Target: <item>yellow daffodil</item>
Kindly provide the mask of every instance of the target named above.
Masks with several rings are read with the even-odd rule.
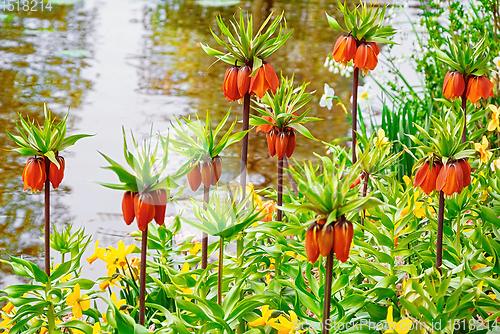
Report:
[[[5,313],[10,315],[14,309],[14,305],[10,302],[6,304],[2,309],[3,313],[4,311]]]
[[[490,104],[489,107],[492,112],[491,119],[491,120],[488,124],[488,131],[494,131],[496,128],[499,132],[500,130],[500,110],[499,108],[495,106]]]
[[[110,277],[114,274],[120,269],[126,266],[127,262],[126,257],[135,249],[135,245],[130,245],[126,249],[124,243],[121,239],[118,244],[118,249],[113,248],[115,247],[110,247],[104,259],[106,263],[106,267],[108,270],[107,276]]]
[[[68,306],[72,306],[72,311],[74,315],[78,318],[82,318],[82,311],[84,311],[90,308],[90,300],[88,296],[89,295],[84,295],[80,296],[80,285],[76,284],[75,288],[74,286],[74,291],[67,296],[66,301],[66,302]]]
[[[115,283],[121,280],[119,276],[115,277],[111,277],[109,278],[105,281],[99,284],[100,289],[104,291],[105,290],[110,286],[113,287],[121,287]]]
[[[408,187],[412,185],[412,181],[411,178],[406,175],[403,176],[403,180],[405,183],[406,187]]]
[[[388,309],[387,314],[387,318],[386,318],[389,329],[384,332],[384,334],[389,333],[405,334],[409,332],[412,326],[412,322],[411,320],[406,318],[401,320],[396,323],[393,319],[393,306],[391,305]]]
[[[273,318],[268,321],[268,325],[277,330],[278,330],[278,334],[289,334],[302,333],[306,330],[299,330],[301,324],[297,316],[294,311],[290,311],[290,320],[283,316],[279,316],[278,318]]]
[[[101,333],[101,327],[99,322],[97,322],[92,326],[93,332],[93,334],[97,334]]]
[[[379,129],[377,132],[377,136],[373,139],[373,142],[375,146],[383,147],[388,144],[388,140],[389,141],[387,137],[385,137],[385,132],[383,129]]]
[[[189,252],[191,255],[195,255],[201,250],[202,246],[202,244],[198,242],[196,242],[193,246],[189,251]]]
[[[116,293],[113,292],[110,298],[111,300],[115,305],[118,309],[126,303],[125,299],[117,300],[117,296]]]
[[[492,153],[488,151],[487,150],[489,143],[489,142],[485,136],[483,136],[481,144],[477,143],[474,144],[475,146],[476,151],[479,152],[480,156],[480,165],[483,163],[487,163],[491,157],[492,155]]]
[[[271,314],[276,310],[269,309],[269,305],[263,305],[261,309],[262,316],[259,318],[253,321],[248,323],[249,327],[263,326],[267,325],[270,317],[271,317]]]
[[[91,265],[95,260],[100,259],[104,261],[105,259],[106,249],[100,248],[99,245],[99,240],[98,238],[95,244],[95,249],[94,254],[87,258],[88,263]]]
[[[128,277],[133,279],[136,280],[139,278],[140,274],[140,258],[136,257],[132,257],[132,258],[125,267],[122,268],[123,274]]]

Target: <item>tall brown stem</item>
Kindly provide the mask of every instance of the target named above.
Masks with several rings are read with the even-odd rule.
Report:
[[[202,254],[201,265],[202,269],[206,269],[207,268],[208,256],[208,237],[207,233],[203,232],[202,233]],[[206,186],[204,186],[204,209],[206,210],[210,199],[209,194],[210,188]]]
[[[352,159],[353,165],[357,160],[356,154],[357,136],[356,132],[357,130],[357,112],[358,102],[357,104],[358,96],[359,71],[359,68],[355,67],[353,75],[353,83],[352,92],[353,96],[352,109],[351,119],[352,123]]]
[[[277,198],[277,204],[278,206],[282,206],[283,196],[283,163],[284,157],[280,158],[282,159],[278,159],[278,177]],[[277,211],[277,219],[278,221],[282,221],[282,212],[279,208]]]
[[[441,274],[442,257],[443,253],[442,249],[443,239],[443,234],[444,214],[444,210],[445,202],[444,193],[442,190],[439,195],[439,200],[438,223],[437,236],[436,259],[436,267]]]
[[[364,182],[365,180],[363,187],[363,194],[362,192],[363,197],[366,197],[367,195],[368,186],[369,178],[369,174],[365,172],[364,175],[365,175]],[[364,227],[364,223],[366,212],[366,210],[363,210],[363,215],[361,219],[361,223]],[[364,230],[363,231],[364,233]]]
[[[223,239],[224,238],[220,237],[219,244],[219,258],[218,277],[218,304],[221,305],[222,301],[222,284],[223,264]]]
[[[45,244],[45,269],[46,275],[50,277],[50,182],[49,178],[50,166],[50,160],[46,157],[44,157],[45,169],[46,176],[45,185]]]
[[[325,278],[325,289],[323,313],[322,326],[322,334],[327,334],[330,332],[328,319],[330,318],[331,296],[331,291],[333,275],[333,261],[334,253],[333,246],[330,252],[327,257],[326,269]]]
[[[249,137],[248,133],[246,133],[242,140],[241,156],[240,177],[240,182],[242,189],[242,197],[245,198],[246,196],[246,181],[247,165],[248,145]],[[250,103],[250,94],[246,93],[244,97],[243,108],[243,123],[242,130],[246,132],[249,128]]]
[[[142,233],[142,237],[141,260],[140,278],[139,309],[139,324],[144,326],[145,322],[145,302],[146,270],[146,260],[147,246],[148,232],[148,228],[146,225],[146,229]]]
[[[463,128],[461,141],[463,143],[467,141],[467,129],[466,110],[467,93],[467,89],[469,78],[467,77],[465,77],[465,88],[463,93],[461,97],[462,103],[462,111],[464,120],[464,124]]]

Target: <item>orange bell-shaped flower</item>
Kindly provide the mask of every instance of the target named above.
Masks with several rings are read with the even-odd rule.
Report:
[[[59,168],[58,169],[57,165],[52,162],[50,163],[49,176],[49,180],[51,183],[53,188],[56,189],[60,184],[61,183],[64,176],[65,166],[65,159],[61,156],[56,156],[56,159],[59,164]]]
[[[267,62],[263,62],[263,65],[258,69],[256,74],[251,78],[250,87],[250,91],[253,95],[254,92],[259,98],[263,97],[267,90],[271,89],[272,93],[276,93],[277,88],[279,85],[279,81],[277,76],[271,64]]]
[[[166,207],[168,199],[167,197],[167,193],[165,189],[159,189],[152,191],[152,194],[155,213],[154,218],[155,222],[159,225],[163,225],[165,221],[165,217]]]
[[[199,190],[198,189],[201,184],[201,174],[200,167],[198,162],[193,161],[190,166],[190,168],[194,164],[195,164],[194,168],[189,172],[187,174],[188,181],[191,189],[193,191]]]
[[[463,187],[468,187],[471,181],[471,167],[466,158],[462,159],[457,160],[457,161],[460,165],[462,169],[463,179]]]
[[[333,246],[337,259],[342,262],[346,262],[348,258],[351,244],[353,237],[353,227],[352,223],[342,216],[340,220],[335,224],[334,229],[334,242]]]
[[[134,197],[134,211],[137,221],[139,230],[144,231],[147,227],[148,223],[154,219],[155,215],[155,207],[153,199],[151,194],[147,193],[137,193]]]
[[[432,168],[427,160],[418,170],[415,175],[415,179],[414,183],[415,187],[419,187],[428,195],[434,190],[436,189],[436,181],[443,164],[439,162],[434,162]]]
[[[356,54],[357,46],[356,40],[351,36],[347,36],[341,35],[337,40],[334,46],[333,51],[333,57],[336,62],[341,63],[346,66],[348,62],[354,58]]]
[[[22,174],[22,179],[24,183],[23,189],[26,190],[31,187],[31,193],[39,191],[43,189],[46,179],[45,160],[43,157],[30,157],[27,162]]]
[[[231,102],[232,101],[238,100],[242,97],[239,92],[238,87],[238,66],[229,66],[226,71],[224,80],[222,85],[222,89],[227,100]]]
[[[437,181],[436,187],[437,191],[443,191],[447,195],[451,195],[455,193],[461,193],[465,183],[464,175],[460,163],[455,161],[456,162],[448,162],[441,170],[438,176]]]
[[[290,129],[286,132],[288,141],[287,143],[286,154],[286,155],[289,159],[291,157],[294,151],[296,144],[296,138],[295,133],[293,129]]]
[[[281,131],[277,134],[276,143],[276,152],[278,159],[282,159],[284,156],[286,152],[288,143],[288,138],[286,132],[282,131]]]
[[[315,263],[317,260],[320,254],[319,247],[317,239],[318,233],[321,227],[322,226],[316,223],[312,223],[309,227],[306,232],[305,241],[305,249],[307,258],[311,263]]]
[[[333,246],[334,240],[334,231],[331,223],[330,225],[324,226],[322,227],[317,236],[317,240],[319,248],[319,251],[322,256],[327,256],[330,252]]]
[[[269,130],[266,135],[269,152],[272,158],[276,153],[276,144],[278,133],[278,131],[274,128],[270,130]]]
[[[448,71],[445,76],[443,87],[443,95],[448,99],[452,99],[457,97],[461,97],[465,89],[465,83],[463,75],[457,71]]]
[[[354,65],[362,70],[363,75],[367,75],[369,70],[374,70],[378,63],[378,57],[379,49],[375,42],[370,42],[368,43],[363,43],[357,48],[356,53],[354,59]]]
[[[212,184],[213,185],[215,185],[219,180],[221,176],[222,170],[222,158],[218,155],[212,159],[213,163],[214,173],[214,178]]]
[[[202,163],[201,174],[201,180],[205,187],[210,187],[211,183],[212,183],[212,179],[214,172],[212,160],[208,160],[210,161],[205,161]]]
[[[135,218],[134,201],[135,195],[137,194],[136,192],[126,191],[123,196],[122,203],[122,210],[123,218],[127,225],[129,225],[133,222]]]
[[[484,75],[480,76],[473,76],[469,78],[467,90],[467,97],[472,103],[476,103],[481,97],[486,99],[491,96],[493,98],[493,83]]]
[[[241,97],[244,97],[245,94],[249,92],[251,77],[250,79],[250,75],[252,71],[250,67],[246,65],[244,65],[238,70],[238,74],[237,81],[238,91]]]

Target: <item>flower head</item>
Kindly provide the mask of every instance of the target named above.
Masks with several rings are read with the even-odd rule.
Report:
[[[337,40],[334,46],[333,51],[333,57],[336,62],[341,63],[346,66],[349,61],[354,59],[356,54],[357,44],[355,39],[351,36],[347,36],[341,35]]]
[[[467,89],[467,97],[472,103],[476,103],[481,97],[486,99],[491,96],[493,98],[493,83],[484,75],[480,76],[473,76],[469,79]]]
[[[43,157],[33,158],[35,157],[30,157],[27,162],[22,174],[22,179],[24,183],[24,191],[31,187],[31,193],[39,191],[43,189],[46,179],[45,160]]]
[[[465,83],[463,75],[457,71],[448,71],[445,76],[443,87],[443,93],[446,99],[453,99],[459,97],[461,97],[465,89]]]
[[[401,334],[405,334],[409,332],[412,326],[412,320],[405,318],[401,320],[396,323],[393,318],[393,306],[391,305],[388,309],[387,314],[387,318],[386,318],[389,329],[384,332],[384,334],[394,333]]]
[[[54,158],[58,161],[59,166],[52,162],[50,164],[49,175],[49,179],[54,189],[58,188],[64,177],[65,165],[65,160],[61,155],[60,157],[59,155]]]
[[[95,260],[100,259],[104,261],[105,260],[106,250],[107,249],[100,248],[99,245],[99,240],[98,238],[95,244],[95,249],[94,254],[87,258],[88,263],[91,265]]]
[[[306,330],[300,330],[300,323],[298,318],[294,311],[289,312],[290,318],[289,316],[290,320],[283,316],[282,315],[277,318],[274,318],[268,321],[268,325],[277,330],[279,334],[289,334],[302,333]]]
[[[89,295],[84,295],[80,296],[80,285],[76,284],[74,288],[74,291],[67,296],[66,301],[66,302],[68,306],[72,306],[72,311],[75,316],[75,317],[80,318],[82,317],[82,311],[88,310],[90,307],[90,300],[88,296]]]
[[[480,162],[479,160],[480,165],[483,163],[488,163],[492,155],[492,152],[488,151],[487,150],[489,143],[488,139],[484,136],[482,138],[482,142],[481,144],[477,143],[474,144],[475,146],[476,151],[480,154]]]
[[[267,90],[271,89],[271,91],[275,94],[277,89],[279,85],[279,80],[271,64],[264,61],[262,66],[258,69],[256,74],[252,77],[250,83],[250,91],[252,94],[256,94],[259,98],[263,97]]]
[[[371,88],[370,83],[368,83],[363,86],[358,87],[358,103],[360,108],[363,109],[370,109],[374,99],[376,98],[376,92],[375,90]],[[352,95],[350,101],[352,104],[353,100]]]
[[[383,129],[379,129],[377,132],[377,138],[376,136],[373,140],[374,145],[381,147],[383,147],[387,145],[389,141],[387,137],[385,137],[385,132]]]
[[[419,187],[428,195],[434,190],[436,189],[436,181],[442,167],[442,163],[438,162],[434,162],[432,166],[430,164],[427,160],[418,170],[415,175],[415,179],[414,186]]]
[[[492,112],[491,119],[491,120],[488,124],[488,131],[494,131],[496,128],[500,133],[500,109],[494,105],[490,104],[489,107]]]
[[[259,318],[255,320],[248,323],[249,327],[263,326],[267,325],[272,313],[277,310],[269,309],[269,305],[263,305],[261,309],[262,316]]]
[[[333,105],[333,101],[332,101],[335,96],[335,90],[332,88],[326,83],[324,85],[324,93],[321,98],[319,105],[322,107],[327,107],[330,111]]]
[[[370,42],[366,43],[362,43],[358,48],[355,55],[354,62],[355,66],[361,69],[363,75],[367,75],[370,70],[374,70],[378,63],[378,55],[380,51],[376,43],[374,42]]]
[[[467,187],[470,183],[470,166],[466,160],[461,159],[460,161],[449,162],[443,166],[440,171],[436,183],[436,187],[437,191],[443,191],[447,195],[451,195],[457,192],[460,194],[464,187]]]

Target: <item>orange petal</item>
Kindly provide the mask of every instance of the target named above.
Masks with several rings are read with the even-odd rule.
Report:
[[[238,72],[237,83],[239,95],[242,97],[247,93],[249,92],[250,83],[250,79],[249,75],[251,74],[251,69],[249,66],[245,65],[246,66],[242,66]]]
[[[201,183],[201,174],[200,167],[198,162],[196,162],[196,166],[189,172],[188,172],[187,176],[190,187],[192,191],[196,191],[199,187]],[[193,161],[190,166],[191,167],[194,163]]]
[[[344,51],[346,47],[347,41],[347,37],[343,35],[337,39],[337,40],[334,46],[332,55],[335,61],[338,62],[342,62],[344,59]]]
[[[250,92],[254,93],[260,98],[262,98],[267,90],[267,83],[265,77],[265,70],[261,67],[253,77],[251,77],[250,90]]]
[[[134,198],[136,194],[136,193],[130,191],[126,191],[128,192],[125,192],[122,200],[122,212],[124,220],[128,226],[131,224],[135,218],[134,203]]]
[[[346,220],[344,216],[335,224],[334,231],[334,245],[333,245],[336,256],[341,262],[346,262],[349,256],[349,251],[353,236],[353,226],[351,222]]]
[[[309,227],[306,232],[305,243],[305,249],[307,258],[311,263],[315,263],[317,260],[319,256],[319,248],[317,240],[317,233],[319,229],[319,225],[315,223],[314,223],[309,226]]]
[[[267,62],[264,62],[263,67],[264,67],[266,80],[273,94],[275,94],[277,89],[279,85],[279,80],[271,64]]]
[[[322,256],[327,256],[330,252],[333,246],[334,238],[332,224],[325,226],[318,232],[317,242],[318,240],[319,251]]]

